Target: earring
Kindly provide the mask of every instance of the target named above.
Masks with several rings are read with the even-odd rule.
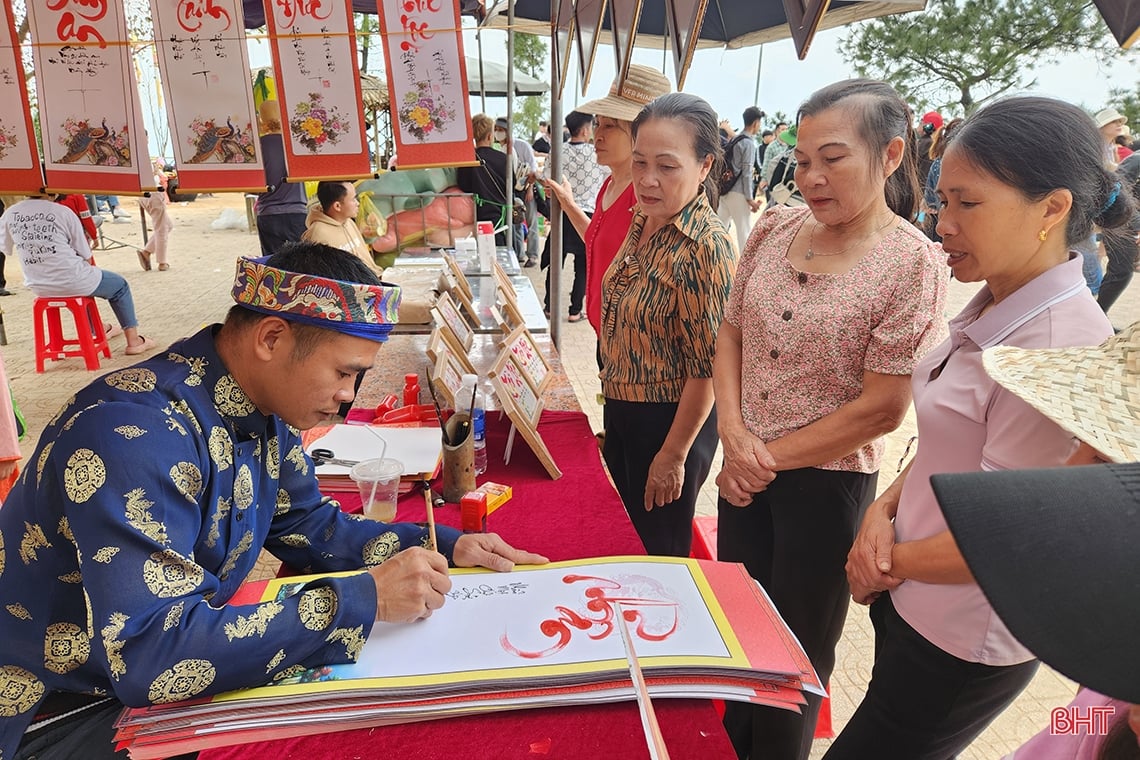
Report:
[[[1039,231],[1038,237],[1039,241],[1044,242],[1047,240],[1048,234],[1046,230],[1043,229]]]

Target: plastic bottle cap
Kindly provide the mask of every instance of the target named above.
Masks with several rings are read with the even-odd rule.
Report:
[[[492,222],[486,221],[482,221],[477,223],[477,234],[494,235],[494,226]]]

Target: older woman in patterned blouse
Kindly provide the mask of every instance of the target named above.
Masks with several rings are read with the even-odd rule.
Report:
[[[884,434],[899,426],[910,403],[909,377],[916,362],[941,336],[948,278],[939,249],[909,223],[918,209],[919,194],[909,108],[888,85],[866,80],[850,80],[829,86],[812,95],[799,111],[796,180],[808,206],[774,209],[763,217],[747,243],[718,338],[714,378],[724,461],[719,477],[718,558],[745,563],[751,575],[762,583],[805,649],[824,683],[834,666],[834,648],[844,624],[849,594],[844,564],[862,514],[875,495]],[[821,699],[810,694],[802,714],[733,702],[724,719],[740,757],[807,758]]]
[[[714,210],[717,190],[709,178],[722,159],[715,112],[703,99],[685,93],[660,96],[647,105],[633,122],[632,178],[639,206],[625,241],[606,272],[602,290],[602,324],[599,337],[606,437],[602,454],[633,523],[650,554],[688,556],[691,542],[691,525],[697,494],[708,475],[717,444],[712,382],[713,348],[736,266],[735,247]]]

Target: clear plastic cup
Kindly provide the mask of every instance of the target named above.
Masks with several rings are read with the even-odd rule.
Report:
[[[361,461],[350,469],[350,477],[358,486],[364,514],[368,518],[384,522],[390,522],[395,518],[400,479],[404,469],[402,461],[389,458],[374,458]]]

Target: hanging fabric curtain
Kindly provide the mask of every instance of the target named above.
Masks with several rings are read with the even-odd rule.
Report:
[[[27,194],[37,193],[44,187],[33,124],[31,118],[24,69],[10,0],[4,0],[0,5],[0,89],[0,193]]]

